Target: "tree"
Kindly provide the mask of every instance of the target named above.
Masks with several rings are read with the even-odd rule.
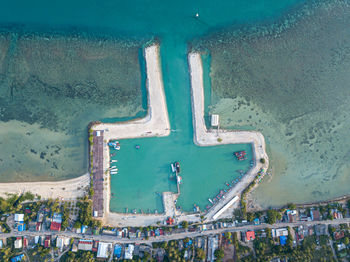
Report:
[[[288,208],[294,210],[292,209],[296,209],[296,205],[293,203],[288,203],[287,206]]]
[[[344,243],[345,245],[349,245],[349,238],[347,237],[344,238]]]
[[[271,209],[267,211],[267,222],[270,224],[274,224],[277,220],[278,218],[280,221],[281,217],[281,214],[277,211],[273,209]]]
[[[260,161],[260,163],[265,164],[266,162],[267,161],[263,158],[261,158]]]
[[[205,253],[205,251],[204,250],[200,248],[196,248],[196,258],[200,260],[204,260],[206,256]]]
[[[181,224],[182,228],[183,228],[187,229],[188,227],[188,222],[186,221],[182,221]]]
[[[216,249],[214,253],[215,257],[216,257],[216,261],[222,261],[222,260],[224,257],[224,250],[221,248],[217,249]]]

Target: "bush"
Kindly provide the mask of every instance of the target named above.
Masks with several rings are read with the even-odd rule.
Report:
[[[218,138],[217,140],[218,142],[222,142],[224,140],[222,138]]]
[[[260,161],[260,163],[265,164],[266,162],[267,161],[263,158],[261,158]]]

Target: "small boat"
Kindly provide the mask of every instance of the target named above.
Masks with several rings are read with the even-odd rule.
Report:
[[[180,173],[180,166],[179,162],[175,162],[175,166],[177,174],[178,173]]]
[[[209,197],[208,201],[212,204],[213,204],[213,202]]]
[[[182,177],[181,176],[177,176],[177,182],[179,185],[182,184]]]
[[[140,145],[136,145],[135,147],[136,149],[140,149]]]
[[[176,172],[176,169],[173,163],[171,163],[171,166],[172,172]]]
[[[119,161],[117,160],[111,160],[111,163],[115,163]]]

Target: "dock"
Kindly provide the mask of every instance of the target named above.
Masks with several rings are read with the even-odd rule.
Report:
[[[170,216],[172,217],[176,215],[176,211],[175,200],[177,200],[178,194],[176,194],[172,192],[163,192],[162,195],[163,204],[164,208],[164,213],[166,216]]]
[[[92,199],[93,201],[93,211],[94,217],[102,218],[104,214],[103,187],[104,182],[103,157],[103,147],[104,131],[100,131],[96,130],[98,131],[93,131],[93,143],[91,147],[92,153],[92,172],[93,186],[94,194]]]

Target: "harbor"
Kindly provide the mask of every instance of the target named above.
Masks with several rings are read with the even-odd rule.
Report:
[[[144,224],[149,225],[164,221],[169,216],[174,217],[178,221],[184,220],[193,221],[199,221],[199,214],[204,214],[207,221],[220,216],[237,201],[231,200],[237,198],[245,187],[252,181],[261,168],[267,169],[268,159],[265,150],[264,140],[261,134],[257,132],[229,132],[225,130],[209,129],[204,125],[203,97],[203,85],[196,84],[193,80],[200,80],[201,75],[193,74],[193,64],[191,64],[192,96],[192,105],[193,115],[189,106],[178,106],[170,111],[168,119],[165,100],[162,111],[152,111],[152,101],[159,93],[152,92],[152,84],[148,85],[150,95],[148,99],[152,114],[143,119],[117,124],[99,124],[93,127],[95,131],[104,128],[104,141],[103,146],[105,181],[111,186],[104,186],[104,219],[107,224],[116,225],[129,225]],[[155,125],[159,131],[155,132],[144,127],[156,120],[160,122]],[[153,74],[149,65],[149,59],[146,55],[147,73]],[[169,120],[176,120],[180,114],[182,121],[173,121],[174,125],[171,129]],[[191,125],[184,119],[193,120],[193,130]],[[136,132],[140,134],[134,138],[129,137]],[[260,164],[260,158],[265,158],[265,164]],[[157,79],[158,86],[161,91],[162,85]],[[155,51],[152,55],[157,56],[157,49],[151,48]],[[193,62],[189,54],[189,63]],[[159,68],[156,73],[161,76]],[[190,95],[189,89],[185,93]],[[202,64],[197,65],[200,69]],[[132,128],[127,131],[126,127]]]

